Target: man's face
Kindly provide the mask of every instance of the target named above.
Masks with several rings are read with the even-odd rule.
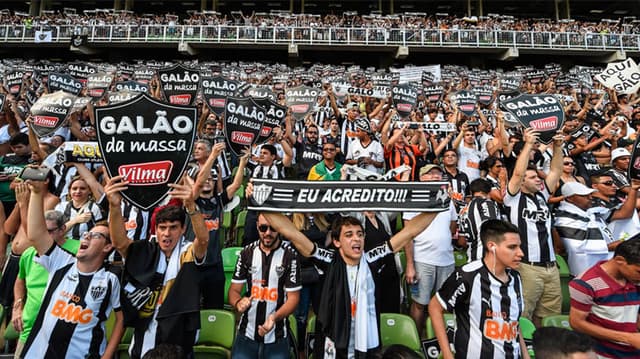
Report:
[[[334,244],[338,249],[346,263],[350,265],[355,265],[359,263],[364,250],[364,232],[362,227],[358,225],[345,224],[341,227],[339,239],[338,241],[333,241]]]
[[[14,146],[10,146],[11,150],[18,156],[30,156],[31,154],[31,149],[29,145],[19,144]]]
[[[64,237],[65,232],[63,226],[62,227],[58,227],[55,221],[53,221],[47,220],[46,222],[47,230],[51,239],[55,241],[57,243],[61,243],[61,241]]]
[[[214,125],[206,125],[204,129],[204,133],[211,136],[215,134],[216,129]]]
[[[353,120],[357,118],[359,113],[358,108],[354,106],[347,109],[347,117],[351,120]]]
[[[432,169],[426,173],[420,176],[420,181],[428,182],[429,181],[438,181],[442,180],[443,174],[441,170],[437,168]]]
[[[261,149],[260,152],[259,161],[261,165],[266,166],[270,166],[273,162],[275,160],[275,156],[271,154],[272,153],[265,149]]]
[[[452,151],[448,151],[447,153],[446,151],[443,157],[443,164],[446,166],[453,166],[457,165],[458,160],[457,155],[456,153]]]
[[[521,261],[524,254],[520,246],[521,242],[519,235],[516,233],[504,233],[504,240],[499,244],[494,244],[496,249],[495,253],[497,261],[506,267],[511,268],[517,268],[520,264]]]
[[[602,194],[607,197],[613,197],[616,193],[617,187],[614,183],[613,179],[609,176],[602,176],[592,183],[592,187]]]
[[[316,144],[318,141],[318,129],[315,127],[310,127],[312,128],[308,128],[305,133],[306,141],[311,144]]]
[[[184,234],[185,228],[178,220],[173,221],[167,221],[156,224],[156,233],[157,241],[161,249],[166,255],[170,255],[176,246],[182,235]]]
[[[532,170],[526,170],[522,185],[522,189],[523,189],[528,193],[535,193],[541,189],[541,180],[536,171]]]
[[[620,256],[616,256],[614,259],[622,276],[628,281],[637,285],[640,284],[640,264],[629,264],[624,258]]]
[[[629,166],[630,158],[630,156],[621,156],[623,157],[618,157],[614,162],[614,167],[618,169],[626,172]]]
[[[474,144],[475,142],[475,132],[469,131],[464,134],[464,143],[470,145]]]
[[[90,261],[101,256],[103,256],[111,250],[112,246],[109,240],[109,229],[105,226],[95,226],[90,231],[83,234],[80,241],[80,246],[75,257],[80,261]]]
[[[592,195],[590,194],[588,195],[574,195],[569,197],[570,201],[568,202],[572,203],[581,209],[586,211],[587,209],[591,207],[592,203]]]
[[[207,158],[209,154],[209,150],[208,150],[206,145],[202,143],[196,143],[193,154],[194,158],[194,159],[198,160],[205,159]]]
[[[324,159],[328,159],[330,160],[335,158],[336,154],[336,146],[332,144],[325,144],[327,145],[323,146],[323,157]]]
[[[264,249],[271,249],[275,247],[278,243],[278,232],[273,229],[267,219],[263,215],[259,215],[257,222],[257,227],[259,236],[260,246]]]

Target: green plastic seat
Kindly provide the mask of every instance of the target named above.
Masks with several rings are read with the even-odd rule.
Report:
[[[459,267],[467,263],[468,261],[467,253],[464,251],[456,251],[458,250],[454,251],[455,266],[458,267]]]
[[[231,284],[231,280],[233,275],[239,254],[243,247],[229,247],[227,248],[223,248],[221,252],[222,258],[225,281],[224,300],[226,304],[229,304],[228,299],[228,292]]]
[[[572,330],[571,326],[570,325],[569,316],[567,315],[551,315],[553,316],[548,316],[543,318],[542,321],[542,326],[545,327],[557,327],[566,328],[564,329]]]
[[[235,338],[235,317],[234,313],[224,310],[200,310],[201,326],[200,334],[196,344],[193,349],[196,358],[231,358],[231,351]]]
[[[236,244],[240,245],[242,242],[242,238],[244,234],[244,228],[246,220],[247,210],[243,210],[239,212],[238,212],[236,217],[236,221],[234,229],[234,236]]]
[[[535,358],[534,354],[532,342],[533,338],[533,333],[535,332],[536,328],[532,321],[522,316],[519,320],[519,326],[522,333],[523,339],[527,347],[527,349],[531,358]]]
[[[395,344],[401,344],[411,349],[422,356],[421,341],[413,319],[407,315],[394,313],[382,313],[380,319],[380,327],[381,343],[383,347],[386,347]]]
[[[570,309],[570,305],[569,282],[571,281],[572,277],[570,273],[568,265],[566,261],[562,256],[556,255],[556,261],[558,268],[560,276],[560,281],[562,296],[562,314],[568,314]]]
[[[436,337],[435,332],[433,328],[432,321],[431,317],[428,317],[426,321],[426,339],[432,339]],[[444,319],[446,327],[447,328],[455,329],[455,315],[451,313],[444,313]]]
[[[125,332],[122,337],[117,349],[117,358],[120,359],[128,359],[130,358],[128,350],[132,340],[134,332],[133,328],[129,327],[127,327],[126,329],[125,327]]]
[[[311,359],[312,357],[313,349],[311,346],[312,340],[314,339],[316,322],[316,317],[315,315],[311,315],[308,319],[307,323],[305,343],[305,353],[307,358]]]

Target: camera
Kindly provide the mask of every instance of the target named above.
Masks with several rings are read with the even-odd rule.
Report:
[[[214,145],[220,143],[225,143],[225,139],[226,140],[224,136],[215,136],[213,139],[213,143]]]
[[[46,180],[51,169],[47,167],[25,167],[20,173],[17,177],[23,180],[42,181]]]

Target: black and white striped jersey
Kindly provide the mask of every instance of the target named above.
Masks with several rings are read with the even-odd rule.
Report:
[[[458,226],[460,231],[459,235],[465,236],[468,246],[467,253],[469,262],[483,258],[483,247],[480,236],[480,230],[482,223],[490,219],[505,219],[498,203],[489,198],[475,197],[460,211],[458,218]]]
[[[21,355],[22,358],[99,358],[106,348],[105,323],[112,310],[120,310],[120,285],[116,275],[102,268],[92,273],[79,273],[74,255],[54,244],[47,253],[34,259],[51,273],[39,312]]]
[[[527,194],[520,192],[513,195],[507,192],[504,198],[504,204],[507,209],[510,222],[518,227],[521,241],[521,247],[524,253],[523,261],[532,262],[546,262],[555,261],[551,232],[551,215],[547,202],[549,198],[549,193],[546,187],[541,191],[539,191],[534,194]]]
[[[437,293],[436,297],[445,310],[456,314],[456,328],[454,338],[455,355],[456,359],[465,359],[520,358],[523,349],[519,344],[519,319],[524,307],[520,275],[517,271],[507,268],[508,282],[504,283],[494,276],[481,260],[464,265],[451,274]]]
[[[299,291],[302,287],[300,279],[298,260],[298,253],[291,247],[282,243],[276,248],[271,249],[268,255],[260,249],[258,240],[244,247],[239,256],[231,283],[246,284],[248,292],[252,298],[251,307],[243,313],[239,322],[238,335],[243,335],[257,342],[272,343],[279,339],[287,336],[287,318],[275,323],[275,328],[263,337],[258,334],[258,327],[264,323],[267,317],[278,309],[286,302],[286,292]]]

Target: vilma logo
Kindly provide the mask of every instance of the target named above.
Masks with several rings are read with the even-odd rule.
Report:
[[[238,144],[243,145],[249,146],[253,143],[254,135],[253,133],[241,131],[233,131],[231,135],[231,141]]]
[[[262,185],[255,186],[254,189],[253,194],[253,198],[257,205],[260,206],[264,204],[265,202],[269,197],[271,193],[273,188],[272,187],[265,184],[260,184]]]
[[[173,165],[171,161],[166,160],[164,161],[158,161],[154,162],[123,165],[118,168],[118,174],[124,178],[124,180],[129,182],[129,185],[136,186],[147,186],[165,183],[168,181]]]
[[[57,117],[49,116],[33,116],[33,123],[36,125],[49,128],[55,128],[57,123],[58,123],[58,119]]]
[[[182,105],[189,105],[191,102],[191,95],[189,94],[179,94],[177,95],[173,95],[169,96],[169,101],[171,104]]]
[[[547,131],[555,129],[557,127],[558,119],[556,116],[552,116],[548,117],[536,120],[530,122],[530,126],[535,130],[540,131]]]

